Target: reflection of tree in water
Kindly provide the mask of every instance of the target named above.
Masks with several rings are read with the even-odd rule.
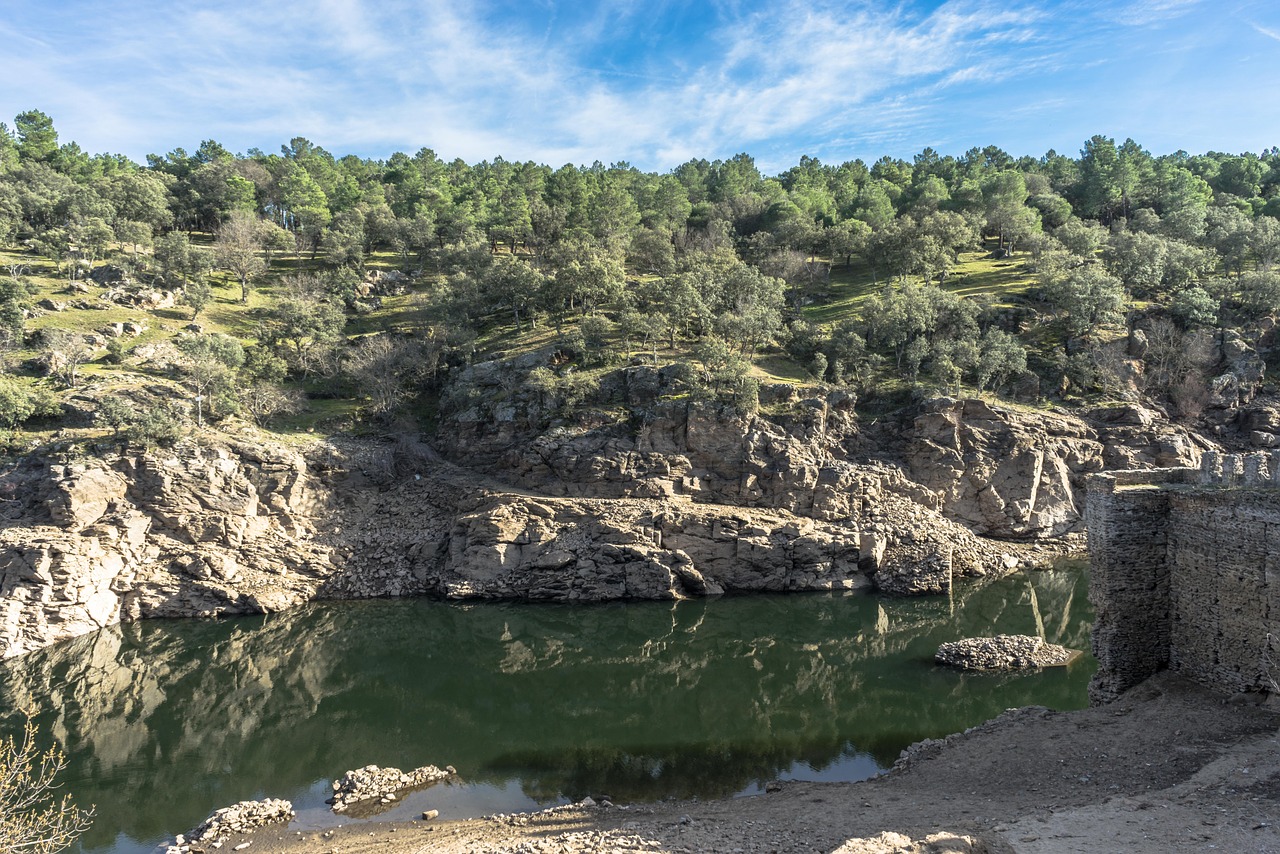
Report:
[[[819,769],[864,752],[886,766],[908,742],[965,728],[1012,706],[1036,703],[1060,707],[1083,706],[1090,661],[1026,678],[962,674],[932,666],[937,643],[969,635],[1044,630],[1051,640],[1087,649],[1089,620],[1082,573],[1048,573],[961,587],[951,599],[901,600],[829,595],[759,596],[708,601],[581,606],[384,601],[316,605],[268,618],[138,623],[102,632],[0,666],[0,709],[34,708],[41,726],[63,741],[73,761],[69,790],[100,807],[91,845],[107,845],[118,830],[144,840],[193,825],[218,806],[261,795],[308,797],[307,786],[369,763],[407,767],[454,764],[469,781],[504,783],[514,777],[535,798],[605,792],[619,798],[726,794],[777,776],[800,759]]]
[[[505,777],[520,777],[525,794],[542,802],[565,796],[573,799],[605,795],[625,802],[648,801],[666,798],[727,797],[753,784],[761,785],[784,774],[798,761],[810,760],[817,769],[836,758],[857,753],[849,744],[817,744],[808,739],[782,736],[770,742],[751,743],[731,742],[673,748],[580,748],[550,757],[537,752],[517,753],[497,758],[487,770]]]

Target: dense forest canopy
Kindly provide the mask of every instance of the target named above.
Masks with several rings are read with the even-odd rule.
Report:
[[[108,259],[128,280],[170,293],[197,318],[218,300],[241,303],[247,323],[185,333],[175,345],[174,375],[200,398],[200,420],[240,410],[262,421],[299,406],[302,395],[361,398],[365,416],[390,419],[407,401],[446,387],[441,375],[473,358],[485,336],[553,330],[567,367],[536,377],[561,402],[590,399],[582,377],[622,355],[685,365],[691,386],[750,406],[761,353],[780,352],[813,380],[853,386],[865,394],[900,384],[995,390],[1025,396],[1138,392],[1194,412],[1198,371],[1187,337],[1200,328],[1236,327],[1280,310],[1280,151],[1152,155],[1134,141],[1092,136],[1077,155],[1015,156],[991,145],[952,157],[927,148],[908,161],[892,158],[829,164],[807,157],[778,175],[764,176],[747,153],[724,160],[693,159],[662,175],[623,164],[554,167],[530,162],[441,160],[430,148],[377,160],[335,155],[299,137],[272,153],[233,154],[214,141],[149,157],[145,166],[61,141],[50,117],[33,109],[0,126],[0,238],[10,274],[0,286],[0,341],[9,354],[0,384],[0,421],[11,426],[52,409],[47,388],[24,378],[42,372],[71,387],[101,341],[74,342],[36,308],[38,258],[72,291]],[[1140,308],[1159,358],[1137,383],[1114,363],[1111,345]],[[385,296],[412,307],[392,320],[378,312]],[[115,340],[104,359],[121,365],[128,355]],[[118,428],[128,413],[106,414]]]

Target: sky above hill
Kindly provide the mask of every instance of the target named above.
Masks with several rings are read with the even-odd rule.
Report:
[[[120,152],[136,160],[212,138],[234,151],[271,150],[299,135],[335,153],[377,158],[430,146],[443,158],[531,160],[552,164],[625,161],[662,172],[692,157],[725,158],[746,150],[767,173],[781,171],[806,154],[828,162],[910,156],[926,147],[957,156],[973,146],[998,145],[1013,154],[1076,153],[1089,136],[1132,137],[1153,153],[1258,150],[1280,144],[1280,8],[1276,0],[1134,0],[837,2],[774,0],[559,2],[552,0],[318,0],[294,4],[228,0],[200,5],[147,0],[105,5],[98,0],[0,0],[0,44],[4,45],[0,116],[12,127],[12,116],[32,107],[52,115],[62,142],[73,140],[90,152]]]

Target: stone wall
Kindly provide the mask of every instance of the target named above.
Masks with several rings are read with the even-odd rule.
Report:
[[[1092,570],[1090,597],[1098,612],[1092,646],[1101,666],[1089,689],[1094,703],[1107,702],[1161,669],[1172,669],[1224,692],[1259,691],[1278,693],[1280,650],[1280,452],[1239,455],[1205,454],[1201,468],[1111,472],[1092,476],[1088,483],[1087,514]]]

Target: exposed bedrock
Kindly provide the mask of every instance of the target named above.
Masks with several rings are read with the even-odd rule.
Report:
[[[1080,524],[1079,480],[1085,473],[1115,467],[1195,463],[1202,442],[1133,407],[1096,411],[1088,422],[1061,413],[1020,411],[975,400],[935,399],[890,432],[859,433],[850,398],[839,392],[802,400],[792,387],[768,386],[762,393],[763,415],[744,416],[711,402],[669,398],[671,377],[647,367],[616,372],[632,417],[591,415],[549,426],[520,380],[535,362],[523,357],[507,365],[469,368],[481,402],[447,412],[436,442],[462,469],[414,438],[387,443],[328,440],[300,450],[246,432],[150,453],[26,458],[0,477],[0,656],[12,656],[115,623],[144,618],[274,612],[314,599],[426,594],[559,600],[670,599],[728,592],[875,588],[901,594],[946,592],[954,579],[1007,571],[1031,560],[1029,547],[990,538],[1031,540],[1077,530]]]
[[[984,536],[1008,539],[1050,538],[1082,529],[1084,477],[1101,470],[1198,465],[1201,451],[1215,446],[1137,404],[1098,408],[1081,417],[1062,411],[998,405],[979,399],[938,398],[921,404],[914,416],[863,436],[853,411],[853,398],[841,391],[803,399],[792,385],[765,385],[761,390],[761,414],[746,416],[715,402],[690,398],[672,371],[637,366],[614,372],[602,385],[602,395],[625,409],[629,418],[584,416],[570,422],[555,418],[525,378],[547,358],[534,352],[508,362],[488,362],[467,369],[457,383],[473,390],[463,404],[447,410],[440,440],[445,455],[484,470],[515,486],[556,495],[601,498],[684,496],[700,502],[783,509],[817,519],[844,520],[865,510],[858,503],[868,490],[897,493]]]
[[[424,445],[318,445],[304,452],[265,443],[229,442],[213,447],[186,446],[153,454],[76,460],[27,459],[0,480],[8,516],[0,535],[0,655],[12,656],[119,622],[151,617],[209,616],[280,611],[311,599],[423,594],[568,600],[691,597],[731,590],[833,590],[875,586],[897,593],[942,592],[953,578],[1004,571],[1019,562],[1005,547],[979,538],[869,477],[831,492],[830,503],[846,511],[827,520],[782,509],[695,503],[686,497],[597,499],[538,496],[512,491],[435,458]]]

